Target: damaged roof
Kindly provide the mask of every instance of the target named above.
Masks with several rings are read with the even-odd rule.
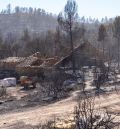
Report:
[[[44,58],[40,56],[40,52],[39,54],[38,52],[28,57],[22,62],[18,65],[16,66],[19,67],[42,67],[40,68],[44,67],[42,68],[47,67],[51,67],[55,65],[60,59],[58,57],[48,58]]]
[[[102,52],[96,48],[90,43],[88,42],[86,42],[78,46],[74,49],[74,54],[76,55],[74,55],[76,59],[76,61],[80,61],[78,62],[82,64],[82,62],[86,62],[89,63],[86,61],[90,60],[88,61],[92,61],[96,59],[96,61],[99,61],[100,62],[102,58]],[[59,59],[59,63],[58,61],[56,65],[58,68],[59,66],[63,66],[67,63],[72,59],[72,51],[70,54],[65,57],[63,57],[60,61]]]

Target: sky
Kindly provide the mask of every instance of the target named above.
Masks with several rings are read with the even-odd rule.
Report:
[[[98,18],[101,19],[101,18],[106,16],[109,17],[114,17],[120,15],[120,0],[76,0],[79,9],[78,10],[79,16],[83,16],[88,17],[90,16],[94,18]],[[0,10],[3,9],[5,9],[8,4],[10,3],[12,6],[13,7],[17,6],[26,7],[40,8],[44,9],[48,12],[50,12],[54,14],[57,14],[64,9],[64,5],[66,4],[67,0],[0,0]]]

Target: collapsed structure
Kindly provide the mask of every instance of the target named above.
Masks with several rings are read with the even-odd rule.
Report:
[[[9,70],[14,70],[21,75],[27,75],[32,76],[40,74],[46,73],[46,72],[50,74],[53,70],[64,67],[65,68],[71,68],[72,62],[72,57],[71,59],[72,53],[71,53],[67,56],[63,58],[54,57],[52,58],[46,58],[41,56],[40,52],[38,52],[28,57],[23,57],[25,58],[19,57],[10,57],[0,61],[0,69]],[[83,66],[99,66],[103,65],[102,59],[101,52],[94,47],[88,42],[85,43],[79,46],[74,49],[74,55],[76,67],[78,69]]]
[[[52,69],[53,69],[56,64],[56,63],[61,59],[57,57],[49,58],[45,58],[41,57],[39,52],[38,52],[34,54],[33,55],[28,57],[22,62],[18,65],[16,67],[16,71],[22,75],[33,75],[40,74],[46,71],[46,72]]]
[[[85,42],[74,49],[74,54],[75,68],[78,69],[79,69],[84,66],[95,66],[102,67],[104,65],[103,61],[102,52],[101,52],[96,48],[89,43],[90,42]],[[72,67],[72,51],[69,55],[61,59],[57,64],[57,66],[62,68],[71,69]]]

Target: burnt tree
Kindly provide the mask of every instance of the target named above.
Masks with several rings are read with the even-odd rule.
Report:
[[[75,63],[74,54],[74,50],[73,35],[74,23],[76,22],[78,14],[77,13],[77,5],[75,0],[68,0],[67,3],[64,8],[64,12],[61,12],[58,16],[58,21],[59,25],[63,28],[62,29],[66,31],[69,36],[70,40],[70,43],[72,55],[72,63],[73,73],[75,73]]]

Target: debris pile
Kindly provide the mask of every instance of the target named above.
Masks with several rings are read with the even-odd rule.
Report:
[[[31,75],[29,74],[34,75],[36,75],[38,73],[44,73],[42,72],[48,69],[52,69],[55,65],[60,59],[58,57],[50,58],[44,58],[40,56],[40,52],[39,54],[38,52],[26,58],[23,62],[19,63],[16,67],[16,71],[22,75]]]
[[[102,61],[103,57],[102,56],[102,52],[100,51],[88,42],[85,42],[74,49],[74,59],[77,70],[78,69],[84,66],[96,66],[100,67],[104,65]],[[66,69],[70,68],[68,69],[72,68],[72,51],[70,54],[63,58],[58,62],[56,66],[63,68],[68,68]]]
[[[9,57],[7,58],[6,58],[2,60],[0,60],[0,69],[3,70],[3,69],[6,70],[14,70],[16,66],[20,63],[26,59],[22,57]]]
[[[60,58],[56,57],[48,58],[42,57],[40,52],[36,52],[36,53],[30,56],[25,58],[17,57],[10,57],[6,59],[0,61],[0,67],[1,69],[14,70],[22,76],[33,76],[39,74],[37,73],[41,74],[42,72],[42,74],[50,70],[52,70],[58,68],[71,69],[72,67],[72,53],[71,53],[65,57],[64,58]],[[82,44],[74,49],[74,53],[75,67],[78,69],[82,67],[83,66],[96,66],[96,65],[100,67],[103,66],[103,62],[100,60],[102,59],[101,55],[102,55],[100,51],[98,50],[88,42],[86,42]]]

